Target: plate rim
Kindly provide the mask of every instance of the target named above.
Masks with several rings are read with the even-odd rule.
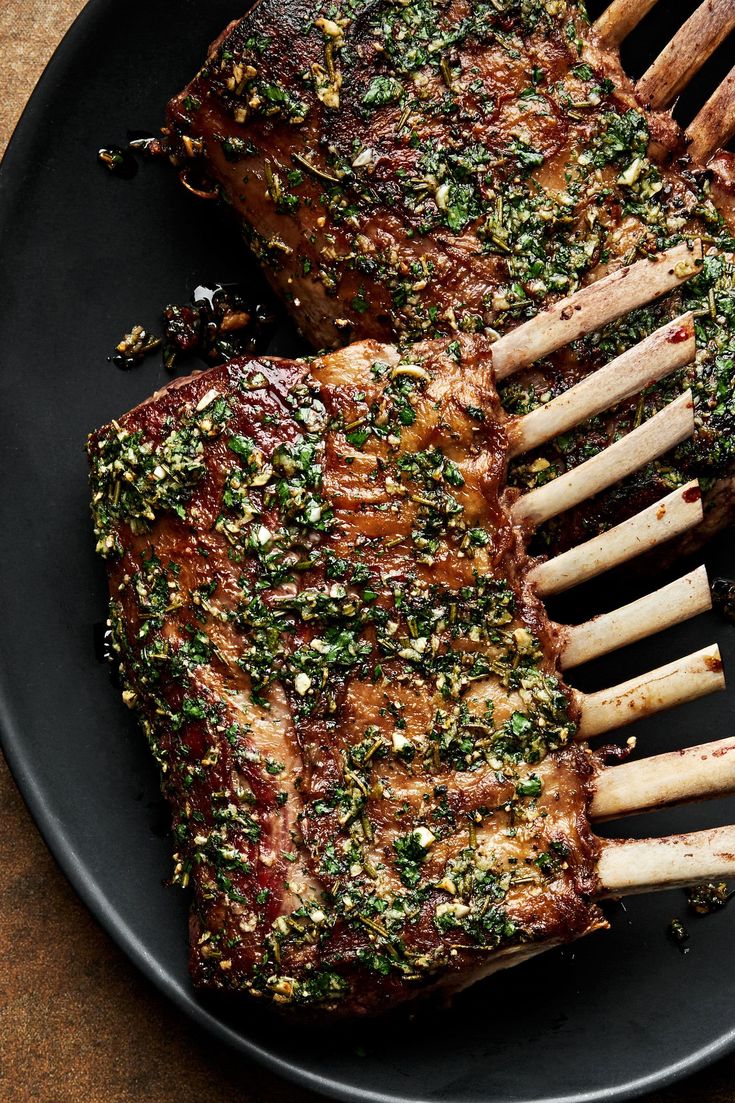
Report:
[[[292,1083],[346,1103],[432,1103],[430,1097],[383,1093],[309,1070],[255,1042],[217,1017],[197,1000],[194,988],[187,988],[188,976],[179,984],[161,966],[112,905],[76,853],[63,825],[50,811],[28,755],[24,753],[23,733],[11,715],[9,686],[10,672],[0,665],[0,746],[12,777],[47,849],[79,898],[105,932],[150,983],[192,1019],[220,1041]],[[73,68],[78,50],[97,22],[121,0],[87,0],[49,59],[18,120],[0,164],[0,240],[18,198],[17,179],[21,165],[28,163],[38,129],[36,123],[53,97],[54,90],[65,72]],[[656,1072],[613,1087],[558,1096],[537,1096],[531,1102],[517,1099],[515,1103],[611,1103],[631,1099],[675,1083],[707,1067],[735,1050],[735,1024],[716,1039]]]

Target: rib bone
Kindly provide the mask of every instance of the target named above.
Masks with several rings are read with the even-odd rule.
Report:
[[[625,895],[689,885],[705,880],[735,877],[735,825],[697,832],[651,839],[633,840],[601,840],[601,852],[598,863],[599,897]]]
[[[665,497],[621,524],[594,538],[534,567],[528,575],[538,595],[545,596],[562,592],[634,557],[687,530],[700,522],[703,514],[698,482],[694,480]]]
[[[614,0],[595,23],[595,28],[605,43],[611,46],[619,46],[629,34],[642,20],[654,6],[657,0]]]
[[[523,495],[512,507],[512,516],[516,522],[534,527],[591,497],[637,470],[676,446],[692,434],[694,430],[693,400],[691,391],[687,391],[650,419],[584,463],[551,481]]]
[[[689,574],[629,604],[575,626],[566,626],[561,629],[562,648],[559,659],[562,670],[570,669],[682,622],[710,609],[712,602],[706,568],[702,566]]]
[[[696,353],[693,315],[687,313],[666,324],[642,341],[546,404],[508,424],[509,454],[511,458],[531,450],[621,401],[635,394],[674,371],[692,362]]]
[[[594,283],[588,285],[501,337],[493,346],[493,361],[496,378],[501,380],[582,336],[593,331],[672,290],[700,270],[702,261],[702,247],[699,241],[682,243],[652,259],[645,259],[633,265],[618,269]]]
[[[592,819],[602,821],[691,801],[727,795],[735,791],[735,737],[721,740],[603,769],[597,779],[595,793],[590,808]]]
[[[720,654],[717,645],[713,645],[613,687],[589,694],[574,693],[582,712],[576,738],[583,740],[623,727],[641,718],[723,689],[725,685]]]
[[[705,164],[719,148],[726,144],[735,133],[735,66],[701,109],[686,131],[690,140],[689,153],[695,162]]]
[[[669,106],[724,40],[735,25],[735,4],[730,0],[704,0],[659,55],[637,84],[637,92],[641,100],[656,109]]]

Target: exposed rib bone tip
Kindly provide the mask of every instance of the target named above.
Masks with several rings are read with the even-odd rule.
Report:
[[[735,876],[735,825],[691,833],[638,840],[600,840],[601,851],[598,863],[599,897],[624,895],[685,886],[712,879],[728,879]]]
[[[515,523],[536,526],[592,497],[672,449],[694,433],[694,409],[692,391],[687,391],[647,421],[590,459],[553,480],[524,494],[511,508]]]
[[[700,165],[705,165],[713,155],[735,135],[735,67],[733,67],[688,127],[686,133],[690,143],[688,151],[693,160]]]
[[[596,789],[590,808],[590,815],[599,822],[666,807],[677,804],[727,795],[735,791],[735,736],[717,741],[602,769],[596,783]]]
[[[594,538],[534,567],[528,576],[540,597],[563,592],[653,548],[700,523],[704,517],[698,481],[693,480],[628,520]]]
[[[696,354],[696,345],[693,315],[689,312],[662,326],[642,341],[549,402],[510,423],[508,430],[509,453],[512,458],[538,447],[547,441],[639,392],[649,385],[692,362]]]
[[[566,670],[652,635],[712,608],[712,600],[706,568],[701,566],[693,572],[631,603],[576,626],[565,626],[561,629],[562,649],[560,655],[560,667]]]
[[[581,713],[577,736],[581,741],[625,726],[644,717],[699,698],[725,688],[723,666],[718,646],[713,645],[612,687],[590,694],[575,693]]]
[[[604,44],[614,47],[620,45],[653,7],[658,0],[614,0],[595,23],[595,29],[602,40]]]
[[[666,46],[638,82],[636,90],[641,101],[657,110],[670,106],[708,59],[715,51],[735,26],[735,4],[730,0],[704,0]]]
[[[664,295],[695,274],[701,262],[701,242],[693,239],[679,244],[656,257],[644,259],[630,266],[614,270],[600,279],[585,286],[499,338],[493,345],[493,361],[497,379],[503,379],[522,368],[527,367],[559,348]]]

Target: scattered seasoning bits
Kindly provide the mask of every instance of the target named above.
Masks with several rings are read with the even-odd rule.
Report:
[[[144,131],[129,131],[127,147],[123,147],[115,145],[100,148],[97,153],[97,160],[109,173],[122,179],[131,179],[136,175],[139,165],[139,158],[151,159],[162,155],[163,151],[160,139]]]
[[[516,784],[516,791],[519,796],[524,797],[536,797],[540,795],[542,791],[542,781],[536,774],[530,774],[528,777],[521,780]]]
[[[690,935],[688,931],[681,921],[677,918],[673,918],[670,923],[667,930],[667,936],[679,949],[684,954],[689,953],[689,947],[685,945],[690,940]]]
[[[706,916],[722,909],[726,906],[733,894],[728,888],[726,882],[705,882],[685,890],[690,910],[699,916]]]
[[[419,846],[425,850],[428,850],[436,840],[436,836],[427,828],[424,826],[418,826],[413,833],[415,838]]]
[[[98,150],[97,160],[109,173],[122,179],[132,179],[138,171],[138,164],[131,152],[120,147],[104,147]]]
[[[114,353],[107,359],[118,368],[125,371],[131,370],[143,362],[144,358],[162,345],[162,338],[151,336],[142,325],[135,325],[122,339],[116,346]]]
[[[297,693],[301,696],[305,696],[308,692],[312,684],[312,679],[306,674],[301,672],[296,675],[294,682],[294,687]]]
[[[153,336],[141,325],[135,325],[121,340],[108,360],[121,370],[131,370],[140,364],[150,353],[161,348],[165,368],[172,371],[182,357],[196,355],[212,366],[245,355],[258,355],[266,351],[276,326],[277,316],[271,304],[254,301],[237,285],[215,287],[198,286],[188,304],[169,304],[162,312],[163,336]]]

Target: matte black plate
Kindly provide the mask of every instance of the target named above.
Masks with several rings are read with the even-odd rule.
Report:
[[[357,1026],[314,1033],[285,1027],[258,1008],[229,1012],[195,997],[186,972],[186,899],[163,883],[171,868],[156,775],[141,737],[93,652],[93,625],[105,616],[103,571],[92,554],[83,441],[88,431],[127,409],[166,380],[155,359],[129,375],[114,370],[105,358],[125,328],[138,322],[154,326],[163,303],[184,300],[198,282],[233,280],[247,268],[238,238],[211,206],[188,197],[166,165],[148,165],[130,182],[107,177],[95,162],[97,146],[124,141],[127,127],[158,129],[165,101],[194,71],[208,42],[243,5],[229,0],[93,0],[50,63],[4,162],[0,183],[0,229],[6,276],[0,302],[2,495],[0,597],[2,613],[0,716],[8,759],[50,848],[83,899],[140,968],[200,1024],[288,1077],[341,1098],[368,1100],[529,1101],[620,1099],[673,1080],[730,1049],[735,1035],[733,930],[735,911],[692,922],[691,952],[684,956],[664,937],[669,919],[685,909],[681,892],[637,899],[610,909],[614,929],[515,969],[460,998],[452,1011],[388,1026]],[[735,629],[710,615],[584,672],[585,685],[607,684],[718,639],[735,679]],[[636,732],[645,754],[673,748],[732,732],[733,692],[641,724]],[[637,833],[704,827],[735,820],[735,803],[725,801],[631,822],[625,828]],[[707,560],[716,574],[733,565],[733,534],[711,546]],[[610,607],[631,594],[608,585],[579,599],[578,616],[602,595]]]

